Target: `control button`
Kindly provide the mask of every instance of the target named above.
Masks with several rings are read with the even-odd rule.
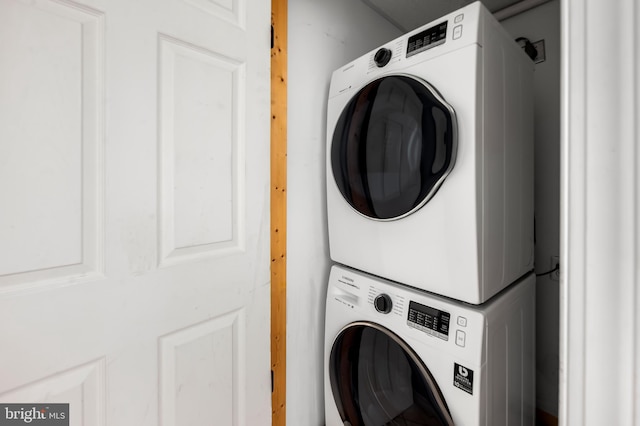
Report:
[[[466,342],[466,335],[464,331],[458,330],[456,332],[456,345],[461,346],[459,347],[464,347]]]
[[[454,23],[458,23],[462,21],[464,18],[464,14],[460,14],[456,16],[455,15],[454,22]]]
[[[454,27],[453,32],[453,38],[454,40],[460,38],[462,34],[462,25],[457,25],[459,26]]]
[[[374,306],[377,311],[382,313],[387,314],[392,311],[392,301],[390,297],[386,294],[380,294],[375,298],[374,302]]]
[[[462,327],[466,327],[467,323],[467,319],[464,317],[459,316],[457,319],[457,324]]]
[[[384,67],[390,60],[392,56],[392,52],[390,49],[386,48],[382,48],[378,50],[374,56],[374,60],[375,64],[379,67]]]

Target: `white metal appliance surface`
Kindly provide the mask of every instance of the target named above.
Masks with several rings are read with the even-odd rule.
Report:
[[[533,269],[533,153],[532,62],[486,9],[477,2],[386,44],[334,72],[331,80],[327,119],[327,198],[330,253],[332,260],[389,279],[469,303],[480,304],[520,277]]]
[[[359,425],[376,426],[391,424],[424,425],[461,425],[468,426],[533,425],[535,408],[535,276],[531,273],[482,306],[465,304],[378,278],[338,265],[332,267],[329,280],[326,308],[325,347],[325,410],[327,426]]]

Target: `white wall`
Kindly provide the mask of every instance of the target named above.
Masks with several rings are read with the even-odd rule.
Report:
[[[535,107],[535,206],[536,228],[536,272],[544,272],[549,270],[551,256],[559,256],[560,200],[560,0],[555,0],[506,20],[501,23],[515,37],[525,37],[533,42],[545,39],[546,61],[536,65],[534,77]],[[537,278],[537,339],[537,407],[557,417],[558,411],[559,322],[559,283],[546,276]]]
[[[329,266],[326,220],[325,182],[326,97],[332,71],[401,34],[397,29],[359,1],[327,0],[290,0],[289,4],[288,45],[288,118],[287,289],[287,424],[311,426],[324,424],[323,371],[323,350],[324,304]]]

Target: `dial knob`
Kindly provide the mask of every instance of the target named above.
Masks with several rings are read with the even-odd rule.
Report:
[[[386,48],[380,48],[376,53],[374,57],[374,61],[377,66],[380,67],[384,67],[390,60],[392,56],[392,53],[390,49]]]
[[[390,297],[386,294],[379,294],[374,300],[374,306],[377,311],[382,313],[387,314],[392,311],[392,301]]]

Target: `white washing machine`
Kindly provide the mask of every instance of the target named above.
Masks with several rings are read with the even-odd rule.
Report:
[[[331,79],[327,117],[327,198],[330,256],[334,261],[389,279],[469,303],[480,304],[532,269],[534,260],[533,197],[533,126],[532,83],[533,63],[480,2],[476,2],[388,43],[335,71]]]
[[[326,426],[441,425],[482,426],[533,426],[535,411],[535,320],[534,274],[528,275],[482,306],[466,304],[376,278],[349,268],[333,266],[330,275],[326,307],[324,372]]]

